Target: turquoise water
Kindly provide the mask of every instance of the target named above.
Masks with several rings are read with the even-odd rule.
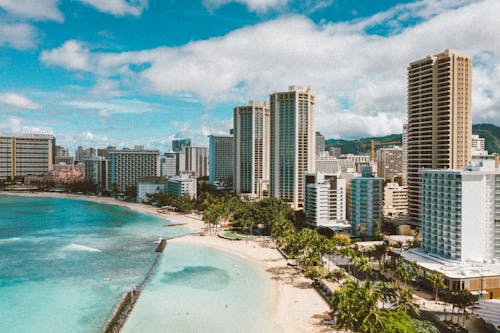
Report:
[[[229,253],[210,248],[183,244],[169,244],[162,257],[159,267],[143,292],[124,328],[123,333],[142,332],[192,332],[243,333],[258,332],[263,333],[275,331],[268,318],[271,311],[272,297],[269,279],[261,269],[253,264]]]
[[[158,238],[187,234],[189,230],[182,227],[164,227],[166,221],[118,207],[76,200],[14,197],[0,195],[0,333],[45,332],[99,332],[124,293],[143,280],[155,257],[154,249]],[[169,243],[150,282],[145,289],[125,327],[125,332],[173,332],[177,333],[200,332],[272,332],[268,317],[271,302],[270,281],[260,268],[233,255],[205,247]]]
[[[0,332],[100,332],[105,322],[124,292],[142,281],[154,258],[155,241],[160,237],[168,237],[188,233],[187,229],[180,227],[164,228],[164,220],[117,207],[76,200],[0,196]]]

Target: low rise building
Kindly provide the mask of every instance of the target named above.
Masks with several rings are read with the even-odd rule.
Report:
[[[153,194],[164,192],[167,192],[168,188],[168,180],[164,178],[158,177],[147,177],[138,182],[137,187],[137,202],[141,203],[149,201],[148,195]]]
[[[192,199],[197,199],[197,179],[189,177],[185,175],[180,176],[172,177],[168,179],[167,192],[171,195],[179,197],[180,196],[188,195]]]

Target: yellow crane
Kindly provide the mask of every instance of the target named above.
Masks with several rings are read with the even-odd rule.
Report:
[[[371,161],[374,162],[375,162],[375,146],[390,145],[394,145],[399,144],[400,146],[401,142],[400,141],[396,141],[378,142],[374,141],[376,140],[371,139],[371,143],[369,144],[364,144],[361,146],[370,146],[371,144]]]

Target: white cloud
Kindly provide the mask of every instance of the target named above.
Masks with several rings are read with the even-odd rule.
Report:
[[[261,12],[265,12],[271,9],[281,9],[285,7],[291,0],[204,0],[203,2],[205,7],[209,9],[209,10],[213,10],[219,7],[232,2],[239,3],[247,6],[250,11]]]
[[[28,98],[22,95],[15,93],[10,92],[8,93],[0,93],[0,103],[18,108],[27,109],[37,109],[41,106],[36,103],[32,101]]]
[[[0,46],[5,45],[17,49],[29,49],[35,47],[36,34],[36,30],[30,25],[26,24],[16,24],[2,23],[0,20]]]
[[[13,16],[37,20],[51,20],[61,22],[63,21],[63,16],[59,10],[58,7],[59,0],[0,0],[0,7],[6,11]]]
[[[90,67],[89,61],[90,51],[79,42],[73,40],[69,40],[64,43],[61,47],[48,51],[42,51],[40,58],[42,62],[48,65],[57,65],[65,68],[71,70],[78,70],[87,71]]]
[[[406,113],[406,67],[410,62],[449,48],[462,50],[463,54],[475,57],[473,77],[473,112],[475,121],[493,121],[500,125],[498,114],[500,107],[500,44],[498,34],[500,23],[496,14],[500,11],[500,1],[491,0],[469,3],[469,0],[449,0],[439,1],[424,0],[408,5],[400,5],[386,12],[353,22],[317,24],[302,16],[289,16],[233,31],[224,36],[203,41],[195,41],[179,47],[163,47],[145,51],[115,53],[91,52],[75,41],[71,54],[82,55],[84,66],[75,66],[95,73],[98,77],[112,80],[119,75],[122,84],[129,82],[133,85],[143,87],[146,91],[171,96],[194,96],[207,105],[215,105],[222,102],[243,103],[250,99],[266,99],[270,92],[284,89],[291,84],[310,85],[317,91],[318,129],[329,137],[356,136],[368,133],[375,135],[399,132]],[[47,63],[69,68],[67,57],[59,57],[56,51],[66,48],[68,42],[58,49],[42,53],[42,59]],[[386,37],[367,33],[366,29],[382,26],[392,32]],[[423,22],[404,29],[400,22],[411,21],[416,18]],[[196,131],[203,132],[198,121]]]
[[[148,7],[148,0],[85,0],[78,0],[85,4],[89,5],[102,12],[107,13],[118,16],[131,15],[136,16],[140,16],[143,10]]]

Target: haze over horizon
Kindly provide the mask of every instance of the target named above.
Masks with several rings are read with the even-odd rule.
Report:
[[[207,145],[207,135],[226,133],[232,126],[233,106],[246,104],[248,100],[267,100],[270,92],[287,90],[289,85],[311,86],[316,92],[316,129],[329,138],[355,138],[400,133],[406,114],[406,70],[408,63],[450,48],[473,57],[473,122],[500,125],[500,21],[497,16],[500,6],[498,1],[447,0],[389,1],[384,2],[336,0],[205,0],[201,1],[119,0],[105,2],[94,0],[0,0],[0,66],[2,73],[0,84],[0,133],[9,135],[27,133],[53,133],[59,144],[73,149],[77,146],[127,146],[142,145],[167,151],[173,137],[191,137],[194,144]]]

